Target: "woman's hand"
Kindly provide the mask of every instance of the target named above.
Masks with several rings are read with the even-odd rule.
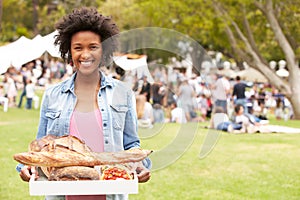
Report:
[[[34,166],[26,166],[26,165],[23,167],[22,168],[19,175],[20,175],[21,179],[24,181],[29,182],[30,179],[33,174],[35,174],[35,179],[39,178],[38,177],[38,172],[36,167]]]
[[[138,178],[138,182],[141,183],[147,182],[150,179],[151,175],[150,170],[143,166],[142,162],[136,169],[137,176]]]

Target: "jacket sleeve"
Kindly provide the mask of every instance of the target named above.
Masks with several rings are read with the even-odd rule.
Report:
[[[47,119],[45,115],[48,104],[49,98],[47,91],[46,90],[43,96],[41,106],[40,113],[40,117],[39,121],[38,130],[36,138],[41,138],[45,136],[46,136],[47,132]]]
[[[128,111],[126,115],[124,133],[124,149],[127,150],[133,148],[140,148],[140,140],[138,136],[137,116],[136,109],[136,102],[134,93],[130,90],[128,93]],[[147,158],[143,160],[143,164],[146,168],[150,169],[152,164],[150,159],[148,158]]]

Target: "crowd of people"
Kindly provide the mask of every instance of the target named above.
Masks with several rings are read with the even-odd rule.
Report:
[[[8,68],[6,72],[2,76],[2,80],[0,84],[0,97],[3,101],[7,102],[7,105],[3,105],[6,109],[10,107],[15,107],[29,109],[33,108],[38,109],[39,105],[39,97],[36,95],[35,90],[40,88],[43,89],[53,82],[61,81],[71,76],[73,72],[72,68],[68,65],[64,65],[63,62],[58,59],[53,58],[47,63],[40,59],[33,60],[23,65],[18,69],[12,66]],[[18,97],[18,91],[21,91],[20,95]],[[25,98],[26,100],[25,104],[23,103]]]
[[[284,95],[279,93],[277,89],[265,83],[253,83],[242,80],[238,75],[235,79],[231,79],[216,73],[212,73],[205,77],[194,74],[189,78],[179,70],[173,70],[167,72],[163,69],[157,68],[153,70],[152,76],[155,81],[150,85],[147,76],[143,76],[131,85],[137,96],[144,96],[144,106],[137,106],[138,112],[145,112],[146,114],[140,118],[142,127],[151,127],[155,123],[170,122],[179,123],[212,121],[213,115],[217,112],[227,114],[229,123],[236,123],[229,127],[229,131],[238,130],[241,132],[256,132],[255,125],[265,124],[268,123],[268,115],[273,114],[279,119],[283,119],[287,120],[293,118],[293,111],[290,103]],[[125,73],[123,80],[135,80],[132,78],[126,78],[126,76],[135,76],[130,73]],[[221,120],[226,121],[227,117]]]
[[[274,88],[267,84],[246,82],[238,76],[234,79],[229,79],[225,76],[216,73],[212,73],[205,77],[199,75],[193,74],[189,77],[179,70],[168,70],[159,68],[155,68],[152,73],[153,83],[149,83],[149,77],[145,76],[137,78],[133,71],[125,71],[117,67],[117,70],[103,69],[106,74],[115,78],[120,79],[125,82],[130,80],[130,84],[136,95],[137,110],[139,118],[139,123],[141,127],[152,127],[154,123],[159,123],[172,122],[176,123],[199,122],[208,121],[216,111],[226,113],[231,121],[234,121],[236,115],[237,115],[235,106],[242,105],[245,114],[250,114],[262,120],[267,120],[267,116],[270,112],[275,115],[277,119],[290,119],[294,115],[290,104],[288,100]],[[72,75],[73,71],[71,65],[66,65],[58,59],[52,59],[47,63],[37,59],[22,66],[20,70],[10,67],[4,75],[0,90],[0,94],[3,106],[7,100],[8,107],[15,107],[22,108],[23,104],[23,98],[26,97],[25,109],[38,108],[39,99],[35,92],[35,88],[44,88],[51,84],[67,79]],[[22,91],[18,98],[18,90]]]

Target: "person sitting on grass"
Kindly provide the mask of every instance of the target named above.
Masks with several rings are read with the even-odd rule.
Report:
[[[172,102],[170,106],[171,111],[170,122],[177,123],[187,123],[187,121],[185,113],[183,109],[179,107],[178,107],[176,102]]]
[[[269,123],[269,121],[267,120],[262,120],[254,115],[247,113],[244,112],[244,108],[242,104],[237,104],[234,109],[235,111],[234,122],[242,125],[245,129],[247,133],[249,133],[260,132],[261,126],[261,125],[265,125]]]
[[[241,124],[238,124],[231,121],[228,116],[225,112],[223,108],[221,106],[217,106],[219,107],[216,107],[211,118],[210,123],[210,128],[217,129],[215,130],[220,130],[232,133],[239,133],[244,132],[244,131]]]
[[[138,127],[143,128],[152,128],[153,126],[154,119],[153,114],[153,109],[152,105],[148,102],[146,96],[144,95],[137,95],[136,98],[136,106],[138,121]]]

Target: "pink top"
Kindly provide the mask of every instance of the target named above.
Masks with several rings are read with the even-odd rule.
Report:
[[[74,111],[72,117],[71,115],[70,130],[70,135],[76,136],[77,137],[85,142],[87,146],[88,146],[95,152],[103,152],[104,150],[103,128],[102,127],[102,117],[100,111],[97,109],[91,112],[84,112]]]
[[[102,117],[100,112],[97,108],[95,111],[84,113],[85,112],[74,111],[71,117],[70,128],[70,135],[76,136],[77,137],[85,142],[87,146],[88,146],[95,152],[103,152],[104,150],[104,143],[102,123]],[[66,196],[66,200],[106,200],[106,195],[68,195],[70,196]]]

